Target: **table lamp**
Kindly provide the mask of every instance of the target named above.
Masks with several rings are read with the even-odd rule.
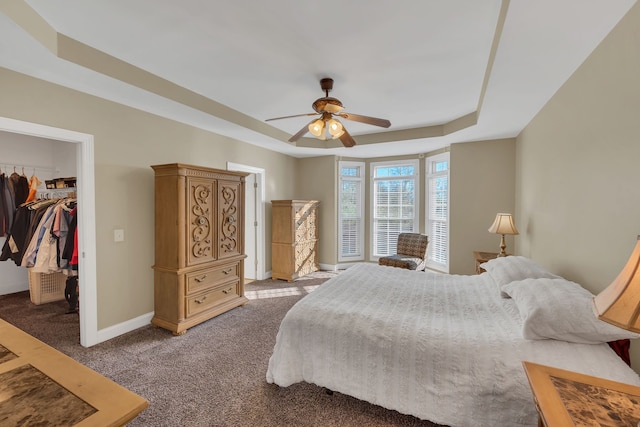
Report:
[[[514,235],[518,235],[519,233],[514,224],[512,216],[510,213],[498,213],[492,225],[488,230],[489,232],[501,235],[501,244],[500,246],[501,250],[497,257],[503,257],[507,255],[505,249],[506,249],[505,238],[505,234]]]
[[[599,319],[629,331],[640,333],[640,322],[639,318],[640,310],[640,237],[639,235],[636,245],[627,262],[615,280],[606,288],[593,298],[593,304],[594,310]]]

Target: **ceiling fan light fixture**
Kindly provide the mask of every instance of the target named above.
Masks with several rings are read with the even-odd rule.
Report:
[[[317,119],[310,123],[308,127],[310,133],[319,138],[321,138],[323,135],[325,129],[325,125],[323,120],[321,119]]]
[[[288,142],[295,143],[308,132],[317,138],[325,141],[329,138],[335,139],[339,139],[345,147],[353,147],[356,143],[353,138],[344,127],[341,122],[333,118],[334,115],[347,120],[388,128],[392,125],[389,120],[343,112],[344,107],[341,101],[336,98],[329,97],[329,93],[333,87],[333,80],[330,78],[324,78],[320,80],[321,89],[326,93],[324,97],[316,99],[312,105],[313,109],[316,113],[307,113],[266,119],[266,121],[276,120],[296,117],[320,115],[321,117],[310,122],[289,138]]]
[[[332,136],[332,139],[336,139],[343,135],[345,131],[343,126],[342,123],[337,120],[332,118],[328,122],[328,126],[329,132]]]

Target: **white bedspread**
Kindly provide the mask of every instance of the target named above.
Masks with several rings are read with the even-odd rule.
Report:
[[[266,376],[268,382],[285,387],[297,382],[305,381],[391,409],[437,423],[453,426],[537,426],[537,415],[522,363],[526,360],[636,385],[640,385],[640,378],[606,344],[590,345],[551,340],[526,341],[522,338],[519,313],[512,300],[499,297],[499,292],[489,275],[461,276],[412,271],[363,263],[354,266],[327,282],[295,304],[282,321]]]

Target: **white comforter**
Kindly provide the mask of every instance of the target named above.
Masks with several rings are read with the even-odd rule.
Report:
[[[521,337],[520,315],[511,299],[500,298],[499,291],[488,274],[465,276],[418,272],[363,263],[354,266],[327,282],[295,304],[282,321],[266,376],[268,382],[285,387],[297,382],[305,381],[391,409],[437,423],[453,426],[492,426],[537,425],[537,415],[522,363],[526,360],[628,383],[640,385],[640,379],[606,344],[594,345],[576,344],[553,340],[526,341]]]

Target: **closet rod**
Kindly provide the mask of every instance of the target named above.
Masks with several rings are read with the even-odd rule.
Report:
[[[26,174],[28,170],[37,170],[43,172],[49,172],[52,176],[59,173],[59,169],[54,167],[39,165],[35,165],[25,164],[10,162],[0,162],[0,170],[5,173],[10,172],[10,174],[14,170],[22,172],[22,168],[24,168]]]

